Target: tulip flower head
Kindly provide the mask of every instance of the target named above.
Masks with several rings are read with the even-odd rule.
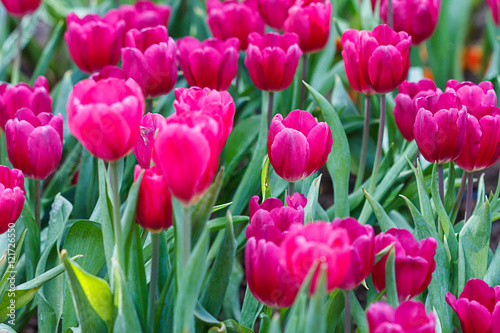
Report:
[[[396,308],[394,308],[388,304],[382,301],[371,304],[367,311],[367,319],[370,333],[383,333],[387,332],[410,333],[416,332],[423,333],[434,333],[436,325],[434,314],[430,311],[427,315],[424,304],[416,301],[409,300],[402,303]]]
[[[258,6],[259,11],[264,22],[272,28],[281,31],[284,27],[284,23],[288,16],[288,9],[296,2],[293,0],[257,0]]]
[[[101,70],[101,71],[93,73],[89,78],[95,81],[98,81],[110,78],[116,78],[120,79],[125,80],[128,78],[124,71],[120,68],[116,66],[108,65]]]
[[[38,9],[42,2],[42,0],[0,0],[9,14],[15,17],[21,18],[22,17],[31,14]]]
[[[134,148],[134,154],[140,166],[144,169],[148,169],[151,167],[152,153],[154,145],[154,141],[157,130],[165,123],[165,119],[161,114],[146,113],[142,118],[140,125],[140,136]]]
[[[4,233],[8,230],[10,225],[16,222],[22,211],[25,202],[24,179],[23,173],[17,169],[10,169],[6,166],[0,165],[0,234]]]
[[[117,22],[121,20],[125,22],[126,31],[133,29],[141,30],[141,29],[154,27],[160,25],[168,27],[168,25],[171,13],[171,7],[168,5],[156,4],[151,1],[145,1],[141,0],[132,5],[127,5],[129,4],[121,5],[119,8],[110,10],[107,15],[113,22]]]

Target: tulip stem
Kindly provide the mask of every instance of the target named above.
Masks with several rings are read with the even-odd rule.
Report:
[[[40,182],[39,180],[35,180],[34,192],[35,206],[35,220],[37,224],[39,230],[41,230],[41,217],[40,219],[41,213],[41,207],[40,203],[41,199],[41,189]]]
[[[293,182],[289,182],[288,195],[290,196],[294,193],[295,183]]]
[[[369,138],[370,123],[371,105],[371,95],[365,95],[364,123],[361,152],[358,170],[357,176],[354,188],[356,189],[361,186],[364,178],[366,164],[366,160]]]
[[[458,192],[452,211],[451,218],[451,222],[454,224],[460,206],[462,202],[463,195],[465,191],[467,179],[467,172],[464,171],[462,175],[461,183]]]
[[[190,256],[191,246],[191,210],[189,206],[185,206],[184,209],[184,215],[183,236],[183,267],[185,267]]]
[[[123,256],[123,248],[122,235],[120,213],[120,201],[118,185],[118,175],[117,162],[110,162],[109,164],[110,180],[112,193],[113,213],[113,223],[115,239],[116,254],[116,258],[121,270],[125,270],[125,264]]]
[[[153,109],[153,100],[152,98],[148,98],[147,100],[146,98],[146,113],[152,113]]]
[[[383,93],[380,97],[380,116],[378,137],[375,157],[374,164],[372,172],[371,179],[369,186],[369,193],[372,194],[375,188],[377,182],[377,178],[379,170],[381,157],[382,153],[382,144],[384,133],[386,113],[386,97]]]
[[[443,164],[438,164],[438,179],[439,193],[441,201],[444,205],[444,181],[443,168]]]
[[[392,0],[388,0],[387,15],[387,22],[389,27],[393,28],[393,2]]]
[[[345,333],[351,333],[351,310],[351,294],[350,290],[344,290],[345,300],[344,310],[345,318]]]
[[[18,22],[17,27],[18,34],[17,41],[17,55],[15,59],[14,65],[12,73],[12,84],[17,84],[20,80],[21,65],[22,53],[22,19],[20,19],[16,22]]]
[[[270,128],[271,123],[273,115],[274,94],[274,93],[275,92],[269,92],[269,97],[267,114],[268,128]]]
[[[466,207],[465,218],[464,223],[466,223],[472,214],[472,203],[473,185],[474,175],[473,177],[474,172],[468,172],[467,189]]]
[[[156,295],[158,278],[159,258],[159,253],[160,233],[155,232],[151,234],[152,236],[152,248],[151,271],[151,277],[149,289],[149,295],[148,318],[148,332],[154,332],[154,325],[155,321],[154,319],[156,300]]]
[[[308,62],[308,58],[307,54],[303,54],[302,61],[302,73],[300,95],[300,107],[304,107],[304,103],[306,98],[306,88],[304,84],[307,80],[307,72]]]
[[[115,7],[119,7],[120,5],[120,0],[114,0],[115,4]]]

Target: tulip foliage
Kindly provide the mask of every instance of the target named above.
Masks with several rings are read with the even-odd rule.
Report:
[[[395,332],[500,333],[500,248],[497,222],[500,218],[500,109],[498,105],[500,62],[500,1],[441,0],[0,0],[0,255],[0,332],[85,333],[182,333],[195,332],[280,333]]]

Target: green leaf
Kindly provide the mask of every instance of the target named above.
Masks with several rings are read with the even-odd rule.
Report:
[[[365,312],[355,294],[353,291],[344,291],[351,293],[351,311],[358,328],[359,329],[361,333],[367,333],[369,332],[367,319],[366,316]]]
[[[316,211],[318,204],[319,193],[321,182],[322,175],[319,175],[312,183],[307,196],[307,203],[304,209],[305,223],[306,224],[315,220],[316,215]]]
[[[134,303],[130,294],[128,285],[123,276],[118,264],[113,260],[113,271],[114,269],[113,277],[115,280],[115,304],[117,308],[117,316],[114,325],[114,332],[118,333],[125,332],[134,332],[141,333],[143,330],[140,322],[134,307]],[[134,286],[133,282],[132,286]]]
[[[397,290],[396,278],[395,273],[395,248],[392,248],[389,253],[387,259],[385,266],[385,272],[386,288],[388,303],[392,305],[393,307],[397,307],[399,304]]]
[[[262,199],[263,201],[271,197],[271,189],[269,176],[270,166],[270,161],[268,156],[266,156],[264,162],[264,164],[262,170],[261,182],[262,194]]]
[[[48,185],[43,192],[43,200],[50,200],[56,196],[58,192],[63,192],[69,188],[74,177],[76,173],[80,163],[82,147],[80,143],[77,142],[67,157],[59,168],[56,172]]]
[[[363,188],[363,191],[374,212],[379,223],[380,228],[384,232],[392,228],[396,228],[397,227],[391,219],[387,214],[381,205]]]
[[[328,328],[332,328],[338,326],[336,325],[342,320],[340,315],[344,308],[344,297],[342,291],[336,288],[330,295],[328,300],[325,306],[326,320],[326,324]]]
[[[413,172],[414,173],[417,184],[419,203],[420,201],[420,209],[423,216],[429,223],[434,223],[434,214],[425,184],[425,183],[421,166],[419,162],[417,162],[417,166],[418,170],[413,166],[413,163],[407,160],[408,164]]]
[[[451,211],[454,203],[455,201],[455,186],[456,174],[454,164],[455,163],[451,162],[449,164],[449,173],[446,186],[445,195],[445,202],[444,206],[446,211]]]
[[[9,326],[5,324],[0,324],[0,332],[5,333],[16,333],[16,331],[12,328]]]
[[[34,82],[39,75],[43,75],[46,71],[48,67],[49,63],[60,40],[63,34],[64,20],[59,20],[53,29],[52,33],[49,40],[45,46],[41,55],[40,56],[34,71],[32,75],[32,81]]]
[[[18,241],[16,245],[14,242],[10,243],[9,244],[7,249],[4,255],[5,261],[7,264],[7,268],[4,272],[0,281],[0,295],[3,297],[5,293],[9,289],[6,290],[7,285],[9,280],[15,271],[15,268],[18,262],[21,252],[25,237],[27,233],[27,229],[25,229]],[[8,231],[7,237],[12,238],[16,236],[12,231]],[[13,250],[10,244],[14,246]],[[15,273],[14,276],[15,279]]]
[[[247,286],[241,313],[241,317],[240,324],[251,329],[253,329],[255,322],[263,308],[264,305],[255,299],[250,290],[248,286]]]
[[[107,181],[107,174],[103,160],[98,160],[99,182],[99,214],[100,218],[98,222],[100,222],[102,227],[101,228],[103,237],[104,245],[104,252],[105,254],[107,267],[112,267],[111,260],[112,255],[113,257],[114,245],[114,235],[111,217],[112,208],[112,204],[110,198],[108,194]]]
[[[137,206],[138,196],[139,190],[143,175],[144,171],[142,171],[138,178],[133,184],[130,188],[127,198],[125,209],[122,214],[121,219],[122,233],[124,237],[123,239],[128,239],[135,225],[136,225],[135,221]],[[126,262],[128,262],[128,258],[126,256]]]
[[[326,292],[326,264],[320,266],[320,270],[318,279],[316,285],[316,289],[312,297],[307,310],[306,317],[306,328],[305,332],[309,332],[326,333],[325,312],[325,308],[324,303]]]
[[[24,251],[26,259],[26,271],[27,279],[32,279],[35,275],[35,271],[40,255],[40,233],[39,228],[30,209],[28,202],[25,202],[21,215],[15,226],[16,231],[19,230],[23,230],[27,229],[26,237],[26,241],[24,243]]]

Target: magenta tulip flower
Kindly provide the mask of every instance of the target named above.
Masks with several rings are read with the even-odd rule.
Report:
[[[415,103],[418,110],[415,121],[413,134],[421,154],[429,162],[442,164],[455,160],[460,154],[464,148],[467,131],[467,107],[461,103],[460,99],[453,92],[446,92],[438,96],[436,95],[418,99]]]
[[[375,244],[374,239],[374,229],[369,225],[361,225],[355,218],[347,218],[341,219],[337,218],[332,222],[333,228],[342,228],[347,231],[350,242],[351,259],[350,268],[342,281],[339,285],[339,288],[347,290],[351,290],[358,286],[371,273],[375,260],[375,255],[374,248]]]
[[[177,48],[174,39],[168,36],[167,29],[163,26],[157,26],[153,28],[146,28],[140,31],[135,29],[131,30],[126,34],[125,47],[121,49],[122,57],[122,67],[126,74],[137,82],[142,88],[145,97],[150,98],[157,97],[168,93],[173,89],[177,80],[177,65],[176,56]]]
[[[8,120],[5,126],[5,131],[7,147],[7,153],[10,161],[14,167],[21,170],[27,178],[37,180],[44,180],[58,167],[62,156],[63,124],[63,119],[61,114],[54,116],[50,113],[41,113],[37,115],[31,110],[27,108],[22,108],[16,112],[16,118]]]
[[[93,74],[88,77],[94,81],[98,81],[110,78],[116,78],[124,80],[127,80],[127,76],[123,70],[117,66],[107,65],[101,71],[93,73]]]
[[[190,86],[195,86],[213,89],[220,91],[227,90],[230,86],[232,81],[236,76],[238,68],[239,46],[239,40],[236,38],[229,38],[225,41],[215,38],[210,38],[202,42],[192,36],[188,36],[178,40],[177,43],[178,50],[177,57],[181,69],[186,80]]]
[[[405,80],[410,66],[409,55],[409,50],[412,39],[406,32],[396,32],[386,25],[379,25],[372,31],[361,31],[349,29],[344,32],[341,42],[344,47],[342,54],[344,59],[346,74],[350,84],[357,91],[367,94],[379,93],[384,94],[392,91]]]
[[[288,11],[290,7],[294,4],[295,0],[257,0],[258,6],[259,11],[264,22],[272,28],[281,31],[284,27],[284,23],[288,16]]]
[[[398,93],[395,99],[395,106],[393,111],[396,124],[403,136],[407,141],[411,141],[415,138],[413,133],[415,120],[418,110],[415,103],[418,98],[442,94],[441,89],[437,88],[434,82],[429,79],[424,79],[416,83],[405,81],[398,87]]]
[[[214,37],[224,40],[234,37],[238,38],[240,50],[246,50],[248,43],[248,35],[253,32],[257,32],[263,34],[265,30],[265,26],[257,8],[257,0],[246,0],[242,2],[234,0],[225,1],[213,0],[207,0],[207,9],[208,13],[207,22]]]
[[[69,128],[72,135],[78,139],[91,154],[106,161],[116,161],[129,154],[135,146],[140,135],[140,124],[145,108],[144,98],[140,86],[133,80],[124,80],[113,78],[96,81],[89,79],[81,81],[75,85],[69,97],[67,107]]]
[[[299,37],[299,44],[302,51],[307,54],[317,52],[324,48],[328,40],[330,34],[331,20],[331,11],[332,9],[330,0],[296,0],[295,4],[289,9],[287,18],[284,23],[284,28],[285,32],[291,32],[296,33]]]
[[[6,122],[10,119],[13,119],[18,110],[24,107],[31,109],[35,114],[52,112],[52,99],[49,93],[49,86],[47,80],[44,76],[39,76],[32,87],[31,87],[24,83],[20,83],[15,86],[9,86],[5,84],[0,85],[0,126],[3,130]]]
[[[126,31],[136,29],[140,30],[153,27],[160,25],[168,27],[169,20],[171,13],[171,9],[170,5],[156,4],[150,1],[139,0],[133,5],[127,5],[129,4],[121,5],[119,8],[110,10],[107,15],[112,22],[117,22],[121,20],[125,21]]]
[[[427,238],[418,242],[408,230],[392,228],[385,233],[378,234],[375,238],[375,253],[379,252],[388,246],[394,243],[395,253],[395,273],[398,297],[400,302],[415,297],[425,290],[431,281],[436,265],[434,258],[437,246],[437,241],[433,238]],[[388,253],[374,266],[372,274],[373,283],[377,291],[381,291],[386,287],[385,274],[385,269]]]
[[[38,9],[42,2],[42,0],[0,0],[9,14],[15,17],[21,18],[22,17],[31,14]]]
[[[300,110],[293,110],[284,120],[281,114],[277,114],[273,119],[270,126],[267,147],[270,162],[277,174],[282,178],[290,182],[294,182],[303,179],[316,172],[325,163],[332,148],[333,141],[331,131],[328,125],[322,122],[318,123],[315,119],[309,112]]]
[[[140,125],[140,136],[133,150],[135,156],[140,166],[144,169],[148,169],[151,167],[152,153],[154,145],[154,139],[158,129],[165,124],[165,119],[161,114],[146,113],[142,118]]]
[[[249,45],[246,51],[247,55],[245,59],[245,64],[248,69],[250,77],[252,81],[258,89],[272,92],[281,91],[287,89],[293,80],[302,52],[298,44],[298,36],[294,33],[286,33],[282,35],[270,32],[262,36],[257,33],[251,33],[248,38]]]
[[[500,1],[498,0],[486,0],[486,3],[489,8],[491,12],[492,17],[494,22],[497,26],[500,24],[499,18],[500,8]]]
[[[74,13],[70,13],[67,17],[67,30],[64,36],[70,53],[71,57],[80,70],[87,73],[92,73],[100,70],[107,65],[116,65],[120,59],[120,49],[123,44],[123,39],[125,31],[125,22],[121,20],[117,22],[112,22],[108,16],[102,18],[97,15],[93,14],[88,15],[81,19]]]
[[[367,317],[370,333],[434,333],[436,324],[435,318],[432,312],[427,313],[423,303],[411,300],[401,303],[396,309],[382,301],[371,304],[367,311]]]
[[[455,296],[449,292],[446,295],[446,301],[456,313],[460,321],[461,328],[463,333],[495,333],[500,331],[500,286],[489,287],[487,283],[479,279],[470,279],[466,284],[464,289],[457,300]]]
[[[157,165],[145,170],[140,186],[138,195],[136,220],[139,225],[151,232],[160,232],[170,227],[173,223],[172,202],[171,195],[164,176]],[[134,172],[134,180],[136,182],[142,170],[140,166],[136,164]]]
[[[17,169],[10,169],[6,166],[0,165],[0,234],[5,233],[13,223],[17,221],[22,211],[25,202],[24,179],[23,173]]]

